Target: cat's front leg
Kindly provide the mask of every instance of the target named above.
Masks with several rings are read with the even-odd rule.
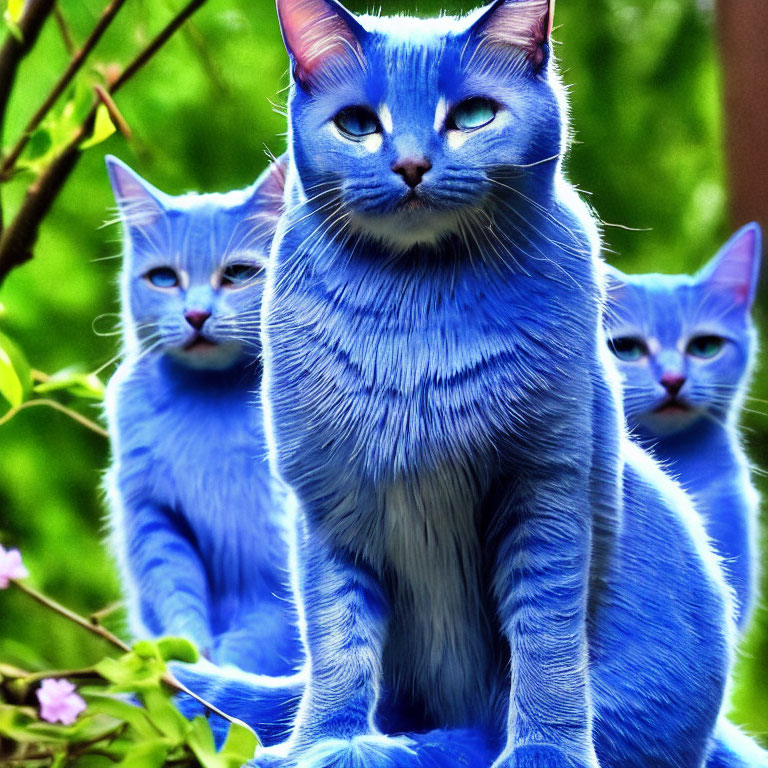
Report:
[[[524,480],[507,493],[502,503],[493,585],[503,631],[510,645],[510,694],[506,747],[493,768],[598,768],[592,740],[592,718],[589,693],[586,612],[590,559],[590,508],[588,471],[564,454],[561,461],[552,463],[545,471],[526,471]]]
[[[411,765],[412,751],[405,739],[391,739],[377,732],[373,719],[381,681],[381,659],[388,612],[387,599],[375,573],[322,539],[320,532],[314,532],[311,539],[305,538],[300,545],[299,568],[299,583],[304,616],[309,681],[300,705],[292,736],[286,744],[260,753],[253,765],[260,766],[297,766],[301,768],[330,768],[337,765],[355,765],[361,768],[407,767]]]
[[[123,512],[125,529],[122,541],[123,557],[134,594],[130,598],[137,604],[140,621],[153,636],[174,635],[184,637],[195,643],[203,655],[208,655],[212,647],[209,614],[209,590],[206,574],[198,552],[174,513],[158,503],[148,500],[127,505]]]

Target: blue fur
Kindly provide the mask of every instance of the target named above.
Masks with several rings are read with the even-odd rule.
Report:
[[[689,497],[624,435],[620,399],[601,329],[602,293],[597,237],[587,210],[561,176],[566,129],[563,95],[544,43],[536,48],[542,59],[483,35],[502,13],[501,30],[514,31],[515,2],[500,2],[463,20],[356,19],[329,0],[279,1],[295,78],[288,107],[291,152],[286,215],[280,223],[269,266],[263,318],[266,416],[273,464],[297,494],[304,520],[297,551],[302,630],[308,651],[308,679],[290,740],[258,754],[253,765],[310,768],[408,768],[415,766],[493,768],[700,768],[712,753],[713,765],[738,767],[751,742],[727,738],[718,725],[735,634],[726,582]],[[479,94],[501,103],[501,117],[467,137],[449,136],[439,118],[441,95],[450,102]],[[337,111],[360,103],[379,113],[381,139],[350,143],[329,124]],[[391,165],[422,153],[432,162],[421,187],[429,205],[401,206],[406,189]],[[218,689],[253,701],[245,720],[260,721],[275,705],[259,681],[239,679]],[[311,34],[294,29],[309,18]]]
[[[464,20],[356,19],[327,0],[281,0],[278,5],[295,75],[288,108],[291,149],[287,210],[272,250],[263,315],[266,405],[273,462],[298,497],[306,524],[296,557],[310,676],[290,740],[258,756],[256,765],[375,768],[429,764],[411,745],[414,732],[431,732],[433,765],[493,766],[551,768],[701,766],[712,746],[730,663],[733,636],[727,587],[690,500],[648,457],[624,438],[617,385],[612,380],[601,326],[602,295],[595,229],[588,213],[560,172],[566,126],[563,95],[544,43],[542,60],[496,40],[514,29],[515,2],[499,3]],[[501,107],[491,125],[462,138],[439,120],[441,97],[450,104],[475,95],[493,98]],[[383,132],[366,144],[345,139],[330,123],[338,111],[359,103],[377,112]],[[402,206],[407,187],[392,166],[405,158],[423,156],[432,163],[421,187],[426,204]],[[468,730],[477,736],[467,752],[456,748]],[[332,30],[319,45],[314,37],[320,29]]]
[[[136,637],[174,635],[190,638],[214,663],[277,676],[294,670],[301,657],[295,610],[287,582],[288,538],[291,522],[283,494],[269,472],[262,411],[255,395],[261,380],[260,346],[257,320],[263,291],[263,273],[234,288],[220,285],[220,270],[233,263],[264,267],[281,205],[283,169],[275,163],[251,188],[238,192],[170,197],[153,188],[117,160],[109,157],[108,166],[123,223],[125,252],[121,285],[126,356],[108,386],[107,409],[114,459],[107,481],[114,546],[124,578],[132,628]],[[148,269],[170,267],[183,277],[180,287],[159,290],[145,279]],[[183,316],[189,309],[211,312],[200,333],[209,343],[185,349],[196,333]]]
[[[749,478],[749,461],[742,448],[737,424],[755,358],[756,333],[750,314],[758,274],[761,243],[759,226],[752,224],[738,232],[698,275],[625,275],[615,270],[610,271],[610,305],[605,326],[611,338],[641,338],[650,351],[635,361],[615,360],[624,385],[624,410],[634,435],[693,496],[718,553],[724,558],[726,571],[737,597],[741,629],[748,623],[756,588],[758,498]],[[711,333],[727,339],[720,352],[708,360],[685,353],[690,338]],[[686,412],[656,412],[668,399],[661,381],[663,375],[678,374],[686,379],[677,397],[691,409]]]

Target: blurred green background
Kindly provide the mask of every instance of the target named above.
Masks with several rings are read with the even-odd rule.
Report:
[[[116,317],[119,232],[115,226],[100,227],[115,214],[103,162],[105,152],[117,154],[165,192],[224,190],[248,185],[266,165],[265,148],[279,154],[284,148],[284,119],[275,109],[284,103],[287,71],[272,0],[210,0],[116,99],[135,136],[130,143],[118,135],[86,152],[43,226],[33,260],[12,273],[0,292],[5,309],[0,328],[20,344],[34,368],[50,373],[74,364],[109,376],[118,345]],[[570,85],[575,142],[568,167],[571,179],[584,191],[605,222],[642,231],[605,226],[608,258],[625,271],[690,271],[703,264],[729,235],[722,140],[721,84],[712,10],[700,0],[559,0],[556,18],[558,49],[565,81]],[[34,585],[86,615],[119,599],[119,584],[104,541],[104,505],[100,486],[109,455],[106,441],[52,410],[32,407],[0,428],[0,543],[21,548]],[[105,650],[90,636],[30,606],[25,597],[12,591],[0,594],[0,660],[29,668],[74,667],[94,661]],[[768,744],[768,614],[760,610],[740,659],[732,716]],[[33,54],[22,64],[6,130],[6,144],[10,144],[68,60],[57,26],[50,20]],[[130,0],[92,58],[91,66],[124,62],[179,9],[180,0]],[[757,465],[768,468],[766,407],[756,404],[745,416],[746,444]],[[71,0],[60,4],[77,41],[82,41],[105,4],[100,0]],[[2,188],[7,212],[17,206],[30,177],[22,176]],[[415,8],[387,0],[382,12],[405,10],[434,14],[441,6],[434,0],[425,0]],[[752,394],[768,397],[760,368]],[[467,10],[472,4],[451,0],[448,11]],[[367,11],[365,4],[354,0],[352,10]],[[757,313],[765,326],[765,305]],[[93,79],[87,67],[80,79]],[[95,406],[89,416],[101,418]]]

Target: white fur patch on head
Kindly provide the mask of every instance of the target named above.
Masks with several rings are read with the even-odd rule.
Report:
[[[385,132],[389,134],[393,133],[393,122],[391,113],[387,105],[382,105],[380,108],[378,113],[380,121]]]
[[[447,134],[447,143],[450,149],[455,150],[459,149],[467,140],[470,136],[469,132],[458,130],[450,130]]]
[[[361,143],[369,153],[375,153],[381,148],[383,140],[380,133],[372,133],[365,137],[365,138]]]
[[[446,100],[444,97],[440,97],[436,106],[434,122],[433,127],[436,132],[440,131],[444,124],[448,113],[448,105]]]

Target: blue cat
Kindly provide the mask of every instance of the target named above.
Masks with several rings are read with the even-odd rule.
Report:
[[[754,601],[756,581],[758,498],[749,478],[749,462],[741,447],[737,423],[755,359],[756,333],[750,314],[757,284],[761,249],[761,232],[757,224],[748,225],[734,235],[708,265],[695,275],[627,275],[611,269],[606,328],[624,385],[624,410],[633,433],[692,494],[738,598],[739,623],[742,630],[747,623]]]
[[[297,559],[302,631],[308,651],[308,677],[290,740],[257,756],[254,765],[308,768],[488,768],[687,768],[768,765],[765,755],[720,717],[735,635],[727,584],[689,497],[624,435],[618,386],[601,326],[603,295],[597,236],[587,209],[564,179],[561,166],[567,137],[564,94],[550,56],[551,6],[546,0],[500,0],[461,19],[354,17],[333,0],[278,0],[278,11],[292,66],[287,205],[270,258],[262,323],[265,354],[264,393],[272,462],[297,495],[303,518]],[[211,679],[210,689],[239,707],[250,697],[250,710],[237,713],[253,722],[291,713],[302,684],[267,687],[239,678],[229,683]]]
[[[113,541],[125,582],[132,628],[136,636],[178,635],[192,640],[212,662],[276,676],[292,671],[302,657],[295,610],[287,580],[288,543],[291,521],[282,492],[269,473],[261,407],[253,394],[260,386],[261,371],[258,323],[267,257],[282,205],[285,159],[278,160],[249,189],[223,194],[168,196],[146,183],[119,160],[108,157],[107,166],[123,224],[125,253],[121,282],[124,334],[124,360],[108,385],[107,410],[114,460],[107,479]]]

